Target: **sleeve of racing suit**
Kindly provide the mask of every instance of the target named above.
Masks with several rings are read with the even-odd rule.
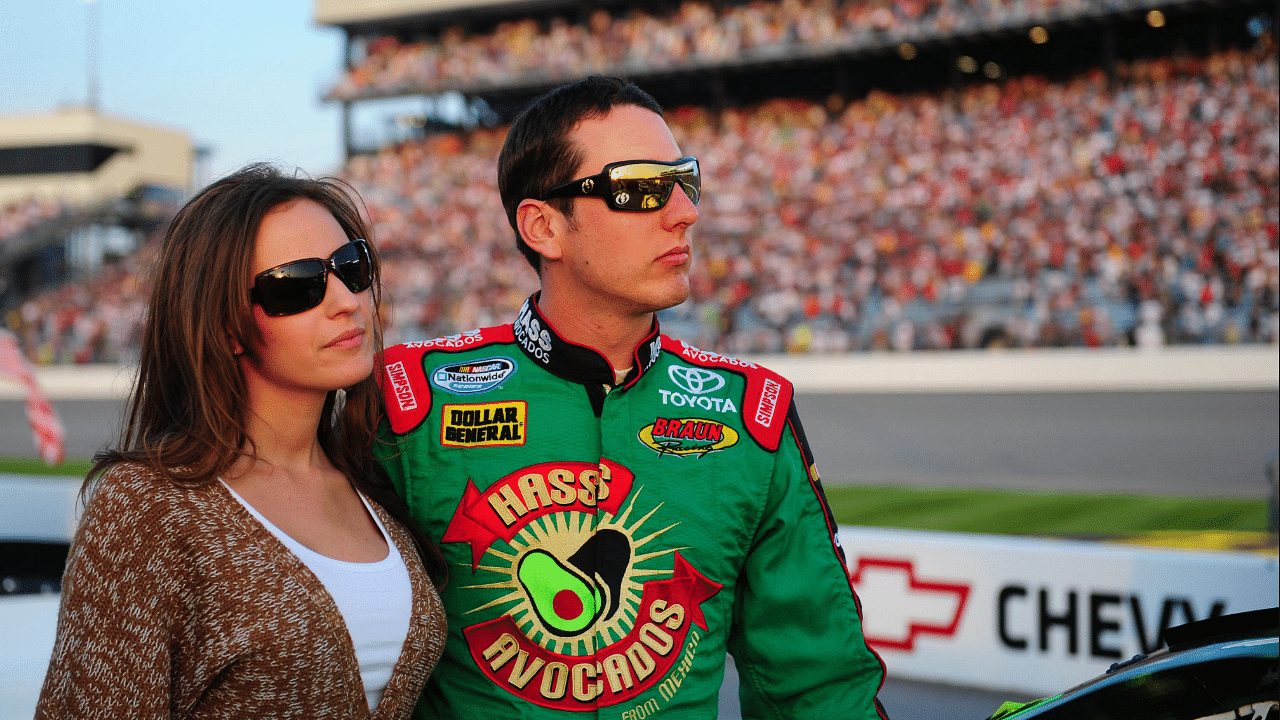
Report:
[[[387,473],[396,491],[406,502],[412,511],[412,502],[408,496],[406,484],[407,460],[405,456],[407,443],[404,439],[392,432],[388,423],[384,420],[378,429],[377,435],[374,446],[375,454],[379,462]]]
[[[819,481],[793,402],[776,456],[766,504],[739,581],[729,648],[740,676],[740,694],[743,719],[761,718],[797,720],[838,718],[877,719],[887,718],[876,697],[884,678],[884,664],[867,645],[862,633],[860,608],[834,535],[836,528]]]
[[[423,496],[428,490],[425,481],[429,471],[428,463],[419,455],[413,439],[407,435],[398,435],[393,432],[385,420],[379,428],[375,446],[375,456],[388,475],[396,492],[405,501],[411,519],[425,533],[432,537],[433,541],[439,542],[439,538],[432,535],[425,525],[424,508],[426,504]]]

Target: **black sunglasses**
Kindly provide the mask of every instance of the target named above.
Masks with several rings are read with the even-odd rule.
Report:
[[[646,160],[633,160],[610,163],[598,174],[559,185],[548,191],[540,200],[567,197],[602,197],[613,211],[645,212],[661,209],[668,201],[677,183],[681,185],[694,206],[700,201],[700,172],[698,162],[695,157],[686,157],[673,162]]]
[[[357,238],[340,247],[328,258],[309,258],[292,261],[256,274],[250,296],[251,302],[258,304],[267,316],[284,316],[297,314],[318,306],[325,298],[329,271],[333,272],[353,294],[368,289],[373,281],[373,262],[367,240]]]

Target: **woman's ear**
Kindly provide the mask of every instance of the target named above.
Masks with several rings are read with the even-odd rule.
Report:
[[[560,241],[567,224],[565,216],[545,201],[526,198],[518,206],[516,216],[517,228],[526,244],[546,260],[558,260],[563,256],[563,249]]]

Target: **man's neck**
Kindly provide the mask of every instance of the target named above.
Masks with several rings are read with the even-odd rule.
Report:
[[[613,312],[601,307],[579,307],[544,289],[538,300],[538,308],[553,325],[560,336],[569,341],[592,348],[604,356],[615,371],[628,369],[633,365],[635,348],[648,336],[653,327],[654,313],[650,312],[630,315]]]

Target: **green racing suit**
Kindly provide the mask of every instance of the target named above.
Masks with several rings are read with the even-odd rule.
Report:
[[[442,594],[450,625],[446,649],[417,708],[416,718],[715,718],[727,650],[738,667],[743,718],[831,719],[885,718],[877,697],[885,667],[863,638],[859,603],[849,579],[831,515],[785,379],[752,363],[701,350],[653,331],[635,350],[633,368],[620,384],[603,355],[559,337],[530,298],[514,323],[386,349],[382,378],[389,417],[382,460],[421,528],[440,545],[453,570]]]

